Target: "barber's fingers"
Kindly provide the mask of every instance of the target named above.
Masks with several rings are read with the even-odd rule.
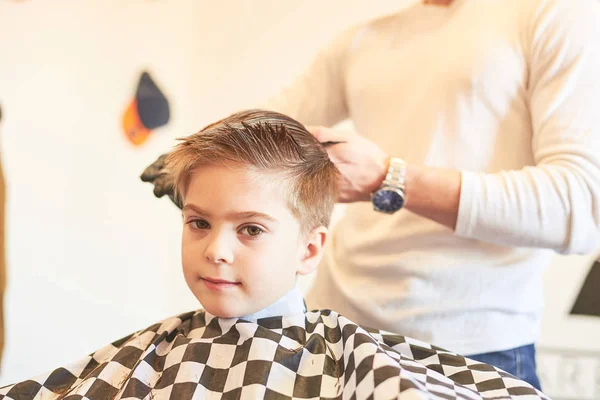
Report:
[[[175,197],[174,183],[171,176],[165,168],[165,162],[169,154],[168,153],[160,156],[150,165],[144,170],[140,177],[143,182],[148,182],[154,184],[153,193],[158,199],[166,195],[170,198],[175,205],[181,209],[182,205],[179,198]]]
[[[173,194],[169,194],[168,196],[175,205],[180,209],[182,209],[183,205],[180,200],[180,198],[176,198],[174,194],[173,192]]]
[[[153,183],[154,184],[154,188],[153,192],[155,196],[160,198],[165,195],[172,195],[174,192],[174,185],[171,181],[170,176],[166,174],[161,175],[157,176]]]
[[[158,177],[166,172],[164,169],[166,159],[169,154],[164,154],[159,157],[142,172],[140,179],[144,182],[154,182]]]

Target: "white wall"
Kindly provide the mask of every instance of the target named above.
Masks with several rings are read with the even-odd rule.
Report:
[[[347,25],[401,8],[415,0],[304,0],[226,0],[222,1],[166,0],[57,0],[50,2],[28,0],[20,2],[0,2],[0,105],[5,115],[0,123],[1,147],[8,187],[8,287],[6,309],[7,344],[0,385],[23,379],[82,356],[115,339],[164,317],[198,307],[182,278],[179,266],[179,215],[167,199],[155,200],[148,185],[138,181],[139,172],[151,161],[174,143],[174,138],[199,130],[203,125],[235,109],[255,104],[278,90],[309,63],[316,50]],[[600,351],[600,323],[595,319],[567,315],[592,257],[558,258],[546,275],[547,301],[541,347]],[[136,81],[142,68],[148,68],[171,102],[172,119],[168,126],[156,130],[146,145],[137,149],[126,143],[120,129],[120,118],[135,89]]]
[[[164,1],[63,1],[0,2],[0,100],[4,115],[0,127],[8,190],[8,290],[6,302],[7,348],[3,365],[2,382],[14,381],[77,358],[106,343],[169,313],[168,288],[161,284],[167,275],[177,275],[177,213],[153,199],[148,187],[142,185],[138,179],[141,169],[154,157],[171,145],[173,135],[196,129],[190,83],[193,78],[192,68],[195,19],[193,0],[179,1],[176,7]],[[172,102],[173,118],[169,127],[158,131],[144,149],[134,149],[124,140],[119,120],[134,92],[140,69],[148,66]]]

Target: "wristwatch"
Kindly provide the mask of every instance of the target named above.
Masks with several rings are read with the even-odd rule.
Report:
[[[387,173],[385,178],[382,184],[371,196],[372,203],[375,211],[392,214],[398,211],[404,206],[405,200],[405,182],[406,164],[404,160],[395,157],[391,157]]]

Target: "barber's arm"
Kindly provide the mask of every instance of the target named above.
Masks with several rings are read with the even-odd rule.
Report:
[[[532,143],[535,165],[518,170],[487,174],[407,165],[405,179],[405,208],[454,229],[457,235],[507,246],[549,248],[564,254],[589,253],[600,247],[600,81],[597,76],[600,69],[600,21],[599,5],[591,0],[576,1],[577,7],[569,2],[559,0],[543,3],[534,23],[536,35],[531,37],[528,51],[530,72],[528,93],[533,133]],[[324,128],[312,128],[319,140],[346,140],[346,143],[328,148],[328,152],[344,176],[342,202],[369,200],[369,194],[380,185],[386,172],[387,154],[366,139],[354,134],[343,134]]]
[[[330,159],[336,164],[342,176],[340,184],[340,202],[370,201],[372,193],[381,186],[387,172],[390,156],[375,144],[369,140],[353,132],[345,132],[323,127],[308,127],[312,134],[321,142],[332,141],[342,143],[327,147]],[[409,164],[406,168],[404,181],[405,190],[404,208],[454,229],[457,221],[461,188],[461,173],[456,170],[426,167],[421,167]]]

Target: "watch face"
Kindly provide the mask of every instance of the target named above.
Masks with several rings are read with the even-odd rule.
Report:
[[[404,203],[404,198],[402,194],[399,190],[387,189],[381,189],[374,193],[372,198],[372,202],[376,210],[382,212],[391,213],[395,212],[399,210],[403,207]]]

